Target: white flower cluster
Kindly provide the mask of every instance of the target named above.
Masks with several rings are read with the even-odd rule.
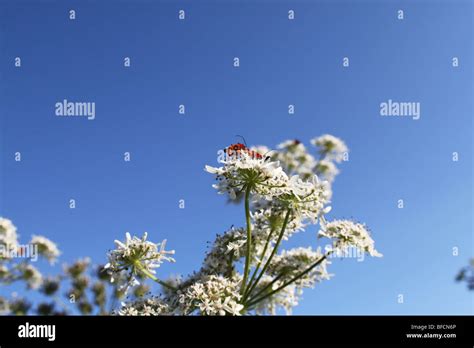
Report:
[[[341,162],[345,155],[348,151],[346,144],[340,139],[334,136],[326,134],[319,137],[312,139],[311,142],[313,145],[319,148],[319,152],[321,156],[328,160],[333,160],[337,162]]]
[[[290,182],[290,186],[292,189],[291,195],[282,196],[281,201],[288,206],[286,207],[291,209],[293,214],[300,219],[303,224],[308,220],[313,224],[317,223],[319,218],[330,211],[332,207],[326,206],[329,202],[330,197],[329,186],[327,182],[320,182],[317,176],[315,174],[309,181],[304,181],[297,175],[291,177]]]
[[[259,240],[263,241],[270,235],[270,240],[273,241],[278,237],[278,232],[282,227],[286,214],[286,210],[284,206],[278,202],[271,202],[267,204],[255,204],[255,210],[252,214],[254,230],[262,236]],[[295,215],[291,215],[284,232],[283,239],[286,240],[291,237],[295,233],[304,230],[305,225],[299,217]]]
[[[305,275],[293,283],[300,288],[307,287],[314,287],[315,283],[330,279],[331,275],[327,271],[327,266],[330,262],[323,258],[320,247],[315,251],[310,247],[306,248],[300,247],[289,250],[285,250],[273,259],[268,269],[270,275],[274,276],[283,275],[280,281],[285,281],[294,277],[316,262],[322,259],[321,263]]]
[[[202,315],[239,315],[244,306],[238,302],[241,297],[239,293],[239,282],[220,276],[210,275],[203,278],[185,289],[179,296],[179,306],[183,314],[191,314],[196,313]]]
[[[9,275],[9,270],[7,266],[2,264],[0,264],[0,280],[4,279],[5,278]]]
[[[138,284],[137,275],[153,275],[156,273],[155,269],[159,267],[164,261],[175,262],[173,258],[168,255],[174,255],[174,250],[168,251],[165,250],[166,240],[161,243],[154,243],[147,240],[147,233],[145,232],[142,238],[132,237],[127,231],[125,243],[115,240],[117,248],[108,253],[109,262],[105,266],[111,276],[112,282],[117,279],[121,279],[122,271],[127,270],[131,270],[127,284],[122,285],[125,288]]]
[[[235,271],[233,268],[229,269],[229,264],[242,259],[245,255],[247,240],[246,233],[243,228],[235,228],[233,227],[219,236],[218,234],[204,260],[203,265],[198,274],[207,275],[213,274],[218,275],[232,275]],[[268,236],[269,230],[262,228],[254,228],[252,232],[252,243],[251,245],[253,258],[257,261],[257,255],[260,255],[262,251],[263,245]]]
[[[43,282],[43,278],[42,275],[37,268],[30,264],[25,263],[21,263],[18,268],[21,274],[22,278],[26,281],[28,288],[33,289],[37,289],[41,286]]]
[[[366,228],[365,225],[348,220],[335,220],[324,224],[323,223],[322,228],[319,232],[319,236],[334,239],[334,247],[338,250],[344,251],[347,248],[354,247],[374,257],[384,256],[376,250],[374,246],[374,242]]]
[[[56,244],[47,238],[42,236],[34,235],[33,234],[30,244],[37,245],[39,254],[44,257],[53,265],[60,254],[60,252]]]
[[[221,235],[217,235],[215,240],[204,260],[202,269],[201,269],[200,273],[205,274],[219,274],[224,275],[229,269],[229,264],[233,259],[236,260],[241,258],[244,254],[244,249],[246,242],[246,237],[244,229],[240,228],[232,228]]]
[[[152,297],[150,298],[140,298],[135,301],[127,303],[122,303],[122,307],[118,310],[117,314],[121,316],[148,316],[169,315],[171,314],[169,305],[160,298],[158,297]]]
[[[308,180],[315,174],[321,179],[332,183],[339,172],[334,162],[339,163],[348,155],[348,148],[341,139],[327,134],[311,140],[311,144],[316,147],[319,154],[317,159],[311,154],[308,151],[304,144],[298,140],[287,140],[277,146],[277,150],[270,150],[264,146],[252,147],[253,151],[269,153],[272,160],[278,162],[287,175],[291,175],[296,174],[304,180]]]
[[[334,162],[324,159],[320,159],[317,163],[314,168],[314,170],[318,175],[322,177],[329,182],[334,182],[335,178],[339,173],[339,171],[334,163]]]
[[[254,201],[261,199],[268,201],[275,201],[280,205],[284,205],[288,208],[292,208],[294,213],[299,216],[302,221],[308,219],[314,224],[323,212],[324,206],[329,202],[330,194],[330,188],[328,182],[320,182],[316,175],[312,175],[309,180],[302,180],[299,175],[294,175],[289,178],[278,164],[278,162],[267,162],[263,159],[256,159],[244,153],[238,160],[233,159],[225,163],[223,167],[217,168],[206,166],[206,171],[216,175],[218,183],[213,186],[221,193],[227,192],[231,198],[236,198],[236,192],[241,192],[247,187],[252,187],[255,195]]]
[[[285,192],[287,188],[288,177],[280,166],[278,162],[269,162],[263,158],[257,158],[243,151],[240,156],[233,156],[222,161],[223,167],[213,167],[206,165],[205,170],[210,173],[216,175],[217,183],[212,186],[217,189],[220,194],[228,194],[230,199],[234,199],[249,186],[251,186],[253,194],[256,194],[265,199],[271,200]]]
[[[0,259],[6,259],[10,257],[10,251],[18,249],[18,243],[17,228],[13,224],[11,220],[1,217],[0,218]]]
[[[314,175],[314,171],[317,161],[307,150],[303,143],[297,140],[287,140],[277,146],[278,151],[275,151],[273,157],[280,162],[284,169],[288,173],[296,173],[304,179],[308,179]]]

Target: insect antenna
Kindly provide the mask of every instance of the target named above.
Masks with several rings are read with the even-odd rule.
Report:
[[[236,137],[240,137],[243,141],[245,146],[248,147],[247,145],[244,137],[240,135],[236,135]]]

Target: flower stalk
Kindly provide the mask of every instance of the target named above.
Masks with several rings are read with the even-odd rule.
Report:
[[[245,294],[247,279],[249,274],[250,268],[251,255],[252,237],[251,223],[250,208],[250,194],[252,187],[251,185],[247,185],[245,192],[245,212],[246,224],[247,236],[246,251],[245,262],[244,277],[242,283],[241,290],[241,294]]]
[[[286,213],[282,227],[277,240],[272,251],[272,252],[266,262],[259,275],[253,284],[248,290],[246,295],[243,300],[245,302],[248,297],[256,287],[258,284],[260,280],[265,273],[271,262],[278,249],[285,232],[291,213],[291,209],[288,209]]]
[[[326,259],[330,252],[329,252],[309,267],[290,280],[284,283],[280,286],[268,293],[260,297],[257,297],[260,293],[255,296],[256,297],[251,298],[247,304],[247,307],[251,307],[258,303],[275,294],[304,276],[305,275],[311,271],[320,264]]]
[[[139,262],[135,262],[135,266],[139,272],[140,272],[160,285],[174,291],[177,291],[178,289],[163,281],[158,278],[153,274],[143,267],[141,263]]]

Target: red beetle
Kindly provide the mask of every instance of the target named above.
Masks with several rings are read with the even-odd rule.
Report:
[[[241,143],[235,143],[237,144],[232,144],[225,149],[224,148],[224,152],[230,157],[235,156],[240,156],[241,153],[245,153],[249,155],[251,158],[262,159],[263,157],[262,155],[257,152],[250,149],[245,145]]]

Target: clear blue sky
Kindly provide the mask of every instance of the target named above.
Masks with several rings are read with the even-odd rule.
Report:
[[[214,178],[203,170],[205,164],[216,164],[216,151],[235,141],[235,134],[244,135],[248,143],[274,146],[285,139],[298,138],[307,143],[314,136],[329,133],[343,138],[351,149],[350,161],[343,164],[334,185],[332,218],[354,218],[368,224],[384,259],[335,260],[329,270],[337,276],[306,292],[295,314],[473,314],[473,298],[464,285],[454,283],[454,276],[473,254],[472,181],[473,53],[473,6],[471,1],[185,1],[46,1],[0,1],[1,143],[0,215],[13,219],[26,243],[30,234],[44,234],[58,243],[63,253],[62,262],[89,255],[97,263],[105,261],[105,252],[127,231],[140,235],[147,230],[153,242],[167,238],[169,247],[176,250],[177,263],[161,267],[159,275],[187,273],[199,268],[208,242],[232,225],[243,225],[243,207],[229,206],[211,187]],[[56,118],[54,103],[64,100],[96,102],[96,120]],[[421,102],[421,120],[380,117],[379,104],[387,100]],[[288,245],[316,245],[316,229],[312,226]],[[182,8],[188,13],[186,21],[177,20],[177,11]],[[287,104],[296,104],[296,115],[287,115]],[[296,21],[287,20],[288,9],[296,10]],[[22,163],[13,162],[13,153],[22,152]],[[77,199],[77,209],[69,210],[68,199]],[[177,114],[178,104],[186,104],[185,116]],[[132,162],[124,163],[123,152],[131,151]],[[131,68],[123,68],[123,58],[131,56]],[[240,57],[241,68],[232,68],[233,57]],[[76,21],[68,20],[69,9],[76,9]],[[341,67],[344,56],[350,57],[350,68]],[[404,9],[405,20],[397,20],[397,9]],[[14,57],[21,57],[22,68],[14,68]],[[397,209],[397,199],[405,199],[405,209]],[[452,68],[451,59],[458,56],[460,67]],[[178,199],[186,199],[186,209],[178,208]],[[405,304],[397,304],[397,294],[404,294]],[[459,162],[451,162],[453,151],[459,152]],[[459,257],[452,256],[452,247],[459,247]]]

